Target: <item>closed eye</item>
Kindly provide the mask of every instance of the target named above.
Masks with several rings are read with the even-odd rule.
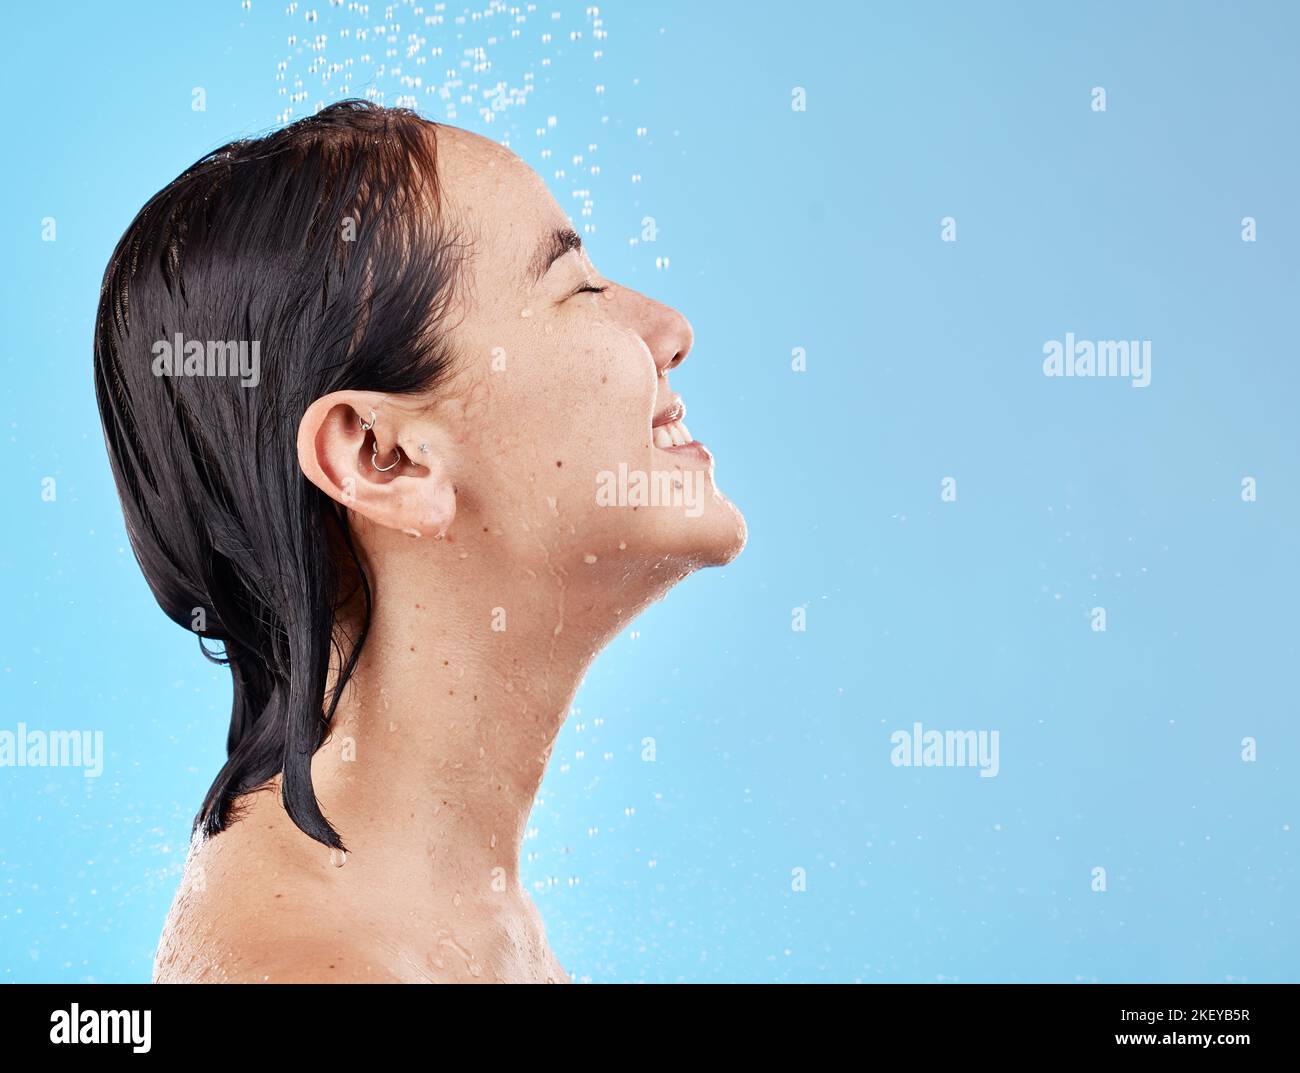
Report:
[[[606,286],[591,284],[593,283],[585,283],[575,290],[572,294],[589,293],[598,294],[603,293],[608,289]]]

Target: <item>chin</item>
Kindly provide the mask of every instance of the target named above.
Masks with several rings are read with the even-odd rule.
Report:
[[[736,559],[744,548],[748,537],[747,525],[741,511],[719,492],[715,492],[715,510],[716,518],[711,525],[711,540],[702,553],[705,557],[702,566],[724,566]]]
[[[650,543],[663,557],[679,561],[690,570],[727,565],[739,555],[747,542],[747,526],[740,510],[719,492],[711,490],[710,497],[698,517],[689,517],[678,514],[663,518]]]
[[[605,548],[604,558],[583,556],[586,564],[622,571],[631,559],[638,561],[648,570],[647,579],[672,582],[697,569],[731,563],[746,545],[747,529],[742,513],[713,485],[712,460],[702,448],[698,459],[688,453],[693,444],[674,451],[675,457],[656,449],[650,466],[611,465],[598,471],[596,507],[577,527],[587,534],[585,542],[595,549]]]
[[[675,498],[672,508],[659,517],[654,542],[666,556],[681,559],[691,569],[729,564],[741,553],[747,540],[747,527],[742,513],[714,484],[714,458],[702,443],[691,441],[669,449],[653,448],[654,462],[660,467],[657,472],[673,474]]]

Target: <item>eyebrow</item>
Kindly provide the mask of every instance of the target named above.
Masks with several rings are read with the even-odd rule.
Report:
[[[531,262],[529,281],[530,285],[535,285],[546,273],[554,262],[569,252],[582,249],[582,241],[577,232],[570,228],[557,228],[542,240]]]

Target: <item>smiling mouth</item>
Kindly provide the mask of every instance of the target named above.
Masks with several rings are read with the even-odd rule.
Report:
[[[680,398],[676,396],[666,409],[654,418],[652,425],[652,434],[654,445],[658,448],[666,450],[687,445],[692,442],[692,438],[684,423],[685,407]]]
[[[692,436],[682,420],[677,420],[653,427],[654,444],[657,448],[666,449],[684,446],[693,442]]]
[[[652,436],[654,447],[661,450],[688,455],[697,456],[702,460],[708,461],[711,457],[703,444],[695,440],[684,423],[685,407],[678,397],[660,414],[654,420],[652,426]]]

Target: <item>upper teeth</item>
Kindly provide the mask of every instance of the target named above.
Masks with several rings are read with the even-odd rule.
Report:
[[[653,429],[654,445],[659,448],[666,449],[676,446],[680,446],[693,442],[690,434],[684,423],[680,420],[658,426]]]

